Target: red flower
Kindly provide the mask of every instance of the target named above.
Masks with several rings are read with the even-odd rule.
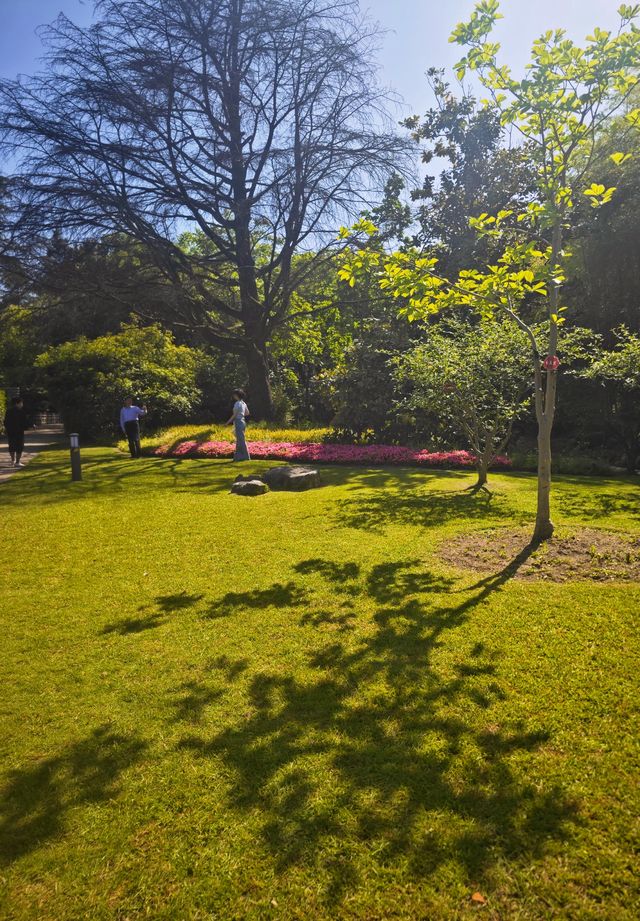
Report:
[[[350,445],[336,444],[271,442],[249,442],[248,446],[252,459],[273,459],[312,463],[387,465],[468,468],[475,467],[476,457],[468,451],[459,450],[434,452],[393,445]],[[156,455],[179,457],[191,456],[214,458],[228,458],[233,456],[234,446],[229,442],[205,442],[185,441],[172,448],[166,444],[154,450]],[[499,456],[494,461],[494,467],[509,468],[512,462],[506,456]]]

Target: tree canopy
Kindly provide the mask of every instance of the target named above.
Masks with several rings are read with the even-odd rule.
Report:
[[[6,152],[19,163],[9,182],[5,259],[18,252],[25,263],[37,257],[60,228],[73,241],[120,232],[144,247],[165,284],[173,290],[170,321],[200,329],[212,344],[245,358],[256,415],[271,413],[267,348],[274,330],[287,316],[293,291],[302,279],[294,269],[294,254],[307,248],[319,262],[336,246],[335,230],[341,219],[371,205],[393,169],[401,166],[407,145],[387,123],[387,96],[372,77],[376,30],[361,17],[355,0],[148,0],[98,0],[96,24],[83,30],[62,16],[45,31],[46,70],[29,80],[0,82],[0,131]],[[206,245],[185,248],[178,243],[181,230],[198,231]]]

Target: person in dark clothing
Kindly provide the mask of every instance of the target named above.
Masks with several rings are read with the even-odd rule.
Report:
[[[16,467],[22,467],[21,458],[24,448],[24,434],[28,426],[26,415],[23,406],[23,400],[19,397],[14,397],[11,402],[11,406],[6,412],[3,422],[4,428],[7,435],[9,451],[12,465]]]
[[[130,397],[126,397],[125,404],[120,413],[120,425],[123,432],[127,436],[130,453],[132,458],[140,458],[140,437],[139,418],[147,414],[146,406],[138,407],[133,405],[133,399]]]

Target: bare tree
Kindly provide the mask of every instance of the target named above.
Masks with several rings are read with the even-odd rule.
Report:
[[[359,15],[358,0],[98,0],[96,24],[84,30],[62,17],[44,31],[47,69],[35,78],[0,83],[0,130],[4,147],[18,167],[11,178],[4,253],[26,242],[33,257],[57,231],[73,242],[120,232],[141,246],[170,289],[170,323],[198,330],[210,344],[244,357],[255,414],[267,417],[273,412],[268,372],[268,341],[280,323],[291,320],[290,297],[301,277],[334,252],[337,224],[373,203],[391,169],[402,164],[407,145],[391,129],[386,111],[388,96],[377,84],[373,58],[379,33]],[[179,244],[184,231],[194,231],[189,247]],[[301,251],[314,251],[313,260],[295,260]]]

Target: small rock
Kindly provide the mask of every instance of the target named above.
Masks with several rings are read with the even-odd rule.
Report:
[[[233,483],[230,491],[234,494],[248,496],[252,496],[261,495],[269,491],[269,487],[262,480],[255,478],[248,479],[242,478]]]
[[[300,491],[320,486],[320,477],[318,471],[311,468],[299,466],[279,466],[268,469],[263,475],[263,478],[270,488],[276,490],[281,490]]]

